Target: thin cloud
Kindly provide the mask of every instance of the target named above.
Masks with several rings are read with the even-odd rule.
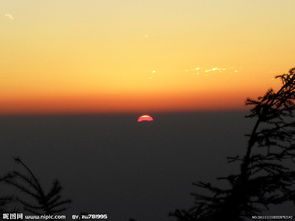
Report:
[[[196,67],[191,69],[187,69],[184,71],[189,72],[197,72],[201,71],[202,68],[197,66]]]
[[[205,71],[206,73],[210,72],[219,71],[219,72],[229,70],[226,68],[213,67],[209,69],[206,69]]]
[[[7,13],[3,15],[10,20],[14,21],[15,19],[13,15],[9,13]]]
[[[209,68],[205,68],[197,66],[194,68],[190,69],[186,69],[185,72],[190,72],[194,74],[195,75],[202,75],[206,76],[211,72],[227,72],[225,71],[237,73],[238,71],[239,70],[232,68],[234,67],[220,67],[214,66]]]
[[[154,78],[156,75],[158,71],[154,69],[150,71],[149,70],[149,74],[148,79],[154,79]]]

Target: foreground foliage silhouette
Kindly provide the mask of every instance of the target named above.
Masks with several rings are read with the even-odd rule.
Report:
[[[201,182],[193,184],[208,194],[192,193],[195,201],[193,207],[187,210],[177,210],[169,215],[176,217],[178,221],[214,221],[218,220],[237,221],[241,221],[254,215],[258,215],[265,210],[268,210],[270,205],[278,205],[287,202],[293,202],[295,205],[295,173],[294,169],[295,159],[295,146],[293,142],[295,131],[295,123],[293,116],[295,107],[294,103],[295,95],[295,67],[286,74],[280,75],[275,78],[281,80],[282,85],[280,89],[276,91],[270,89],[262,96],[255,99],[247,99],[246,104],[252,107],[247,117],[255,120],[253,128],[250,134],[248,134],[248,143],[245,155],[243,156],[228,157],[228,163],[239,163],[240,169],[238,174],[231,174],[225,177],[217,178],[226,182],[228,188],[220,188],[207,182]]]
[[[67,199],[63,201],[61,194],[62,188],[58,181],[54,181],[52,186],[50,190],[46,193],[40,182],[29,167],[19,158],[15,158],[15,162],[21,166],[24,172],[20,172],[15,170],[8,174],[4,179],[5,182],[19,190],[22,196],[13,196],[13,200],[21,204],[23,208],[22,207],[21,211],[26,211],[38,215],[52,215],[57,214],[66,210],[68,204],[72,201]]]
[[[11,196],[1,196],[0,199],[0,213],[4,213],[4,212],[9,210],[7,208],[9,204],[13,201],[13,197]],[[5,183],[5,181],[8,177],[7,175],[5,176],[0,178],[0,183]]]

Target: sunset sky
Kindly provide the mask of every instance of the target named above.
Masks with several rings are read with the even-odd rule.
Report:
[[[221,110],[243,109],[245,98],[258,96],[270,87],[276,87],[279,83],[273,79],[274,75],[285,73],[295,65],[295,23],[295,0],[46,0],[0,0],[0,114],[89,113],[168,111]]]

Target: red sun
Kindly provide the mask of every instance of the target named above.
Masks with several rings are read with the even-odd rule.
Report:
[[[153,117],[152,117],[149,115],[143,115],[139,117],[138,116],[137,122],[150,122],[154,121]]]

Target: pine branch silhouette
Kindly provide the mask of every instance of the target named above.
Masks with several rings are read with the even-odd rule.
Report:
[[[6,211],[8,210],[7,207],[8,205],[13,202],[13,197],[11,196],[1,196],[0,199],[0,213],[8,212]],[[5,183],[5,182],[8,178],[12,178],[11,177],[10,175],[6,175],[0,178],[0,183]]]
[[[15,197],[18,202],[22,205],[24,210],[33,214],[40,215],[46,214],[51,215],[57,214],[66,210],[67,209],[67,205],[71,203],[71,200],[67,199],[63,199],[61,195],[62,188],[60,184],[57,180],[54,181],[50,190],[46,193],[39,181],[30,168],[19,158],[15,158],[15,162],[21,166],[25,172],[19,172],[15,170],[11,172],[10,176],[4,181],[17,189],[25,196],[31,200],[29,202],[21,197]]]
[[[269,89],[264,95],[254,99],[247,99],[245,104],[252,107],[246,118],[255,119],[255,123],[250,134],[248,134],[248,143],[245,155],[243,156],[228,157],[228,163],[239,163],[240,169],[239,174],[231,174],[225,177],[218,178],[218,180],[226,181],[229,186],[228,188],[220,188],[209,183],[204,182],[194,183],[197,187],[207,191],[208,194],[191,193],[195,200],[193,207],[187,210],[177,210],[169,215],[176,217],[178,221],[213,221],[217,220],[238,221],[244,220],[248,217],[261,214],[264,210],[268,210],[271,205],[278,205],[287,202],[293,202],[295,205],[295,171],[291,169],[295,162],[295,145],[293,140],[295,133],[294,109],[295,89],[295,67],[286,74],[275,77],[281,80],[282,85],[280,89],[276,91]]]

